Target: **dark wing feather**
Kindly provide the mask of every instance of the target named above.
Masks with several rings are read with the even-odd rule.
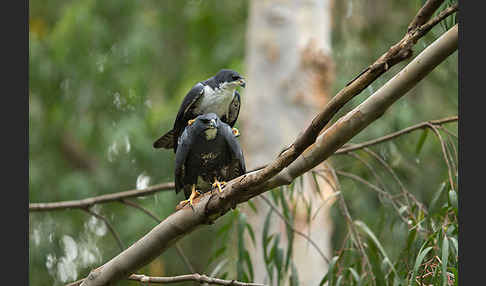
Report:
[[[238,141],[232,132],[231,126],[230,128],[229,125],[224,124],[220,124],[220,130],[221,134],[224,138],[230,150],[231,156],[233,162],[233,160],[237,162],[238,176],[243,174],[247,172],[246,171],[245,163],[242,150]]]
[[[155,148],[159,148],[172,149],[174,146],[174,131],[173,129],[171,130],[159,138],[153,143],[153,147]]]
[[[187,127],[179,138],[179,146],[176,153],[175,160],[175,190],[177,194],[184,186],[184,178],[186,174],[185,165],[186,160],[190,152],[190,149],[194,140],[193,135],[189,132]]]
[[[226,123],[231,127],[233,127],[235,124],[237,120],[239,114],[241,102],[240,94],[235,89],[235,95],[229,107],[228,116]]]
[[[192,109],[196,106],[193,105],[200,99],[203,94],[204,90],[204,86],[202,83],[198,83],[193,86],[191,90],[186,94],[180,107],[174,123],[174,129],[173,127],[174,132],[173,143],[175,147],[174,150],[176,152],[178,136],[182,133],[184,129],[187,125],[187,121],[194,118],[198,115],[192,113]]]

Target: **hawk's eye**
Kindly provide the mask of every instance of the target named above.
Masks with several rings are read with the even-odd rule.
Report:
[[[233,75],[232,78],[233,81],[235,81],[239,79],[240,77],[236,75]]]

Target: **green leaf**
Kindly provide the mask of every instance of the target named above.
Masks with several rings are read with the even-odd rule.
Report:
[[[336,281],[335,285],[337,286],[341,285],[341,284],[343,277],[342,275],[339,275]]]
[[[210,275],[212,277],[217,277],[222,268],[228,263],[228,258],[221,260],[214,268]]]
[[[247,250],[245,250],[244,253],[244,260],[245,262],[250,275],[250,281],[253,281],[254,279],[254,277],[253,264],[252,264],[250,256]]]
[[[226,248],[226,246],[222,246],[221,248],[217,249],[214,253],[209,259],[208,264],[210,264],[214,261],[225,252]]]
[[[330,261],[328,268],[328,271],[320,282],[319,285],[320,286],[324,285],[326,281],[330,280],[329,281],[328,286],[332,286],[333,284],[333,279],[334,267],[336,263],[339,258],[339,256],[334,256]]]
[[[398,277],[397,271],[389,258],[385,250],[378,239],[377,238],[364,222],[356,220],[355,223],[358,227],[364,231],[371,239],[377,247],[381,253],[384,258],[384,260],[388,263],[395,275],[396,276]]]
[[[446,184],[447,183],[443,182],[435,193],[430,203],[429,208],[429,213],[431,214],[435,213],[437,204],[440,197],[442,193],[446,186]],[[429,216],[430,218],[430,215]]]
[[[456,191],[451,189],[450,191],[449,189],[448,199],[449,205],[454,208],[454,209],[457,213],[458,204],[457,193]]]
[[[448,238],[452,243],[452,248],[454,252],[454,255],[457,256],[458,254],[458,242],[456,238],[454,237],[448,237]]]
[[[417,256],[413,270],[412,275],[409,280],[409,285],[412,285],[413,282],[415,282],[415,278],[418,272],[418,270],[423,260],[428,253],[428,252],[434,248],[431,247],[426,247],[422,252],[422,248],[419,252],[419,255]]]
[[[421,151],[428,134],[428,128],[425,128],[422,133],[417,144],[415,153],[417,154],[415,155],[419,155],[420,151]]]
[[[449,241],[447,238],[447,236],[445,236],[442,243],[442,285],[448,285],[447,267],[448,263],[449,251]]]
[[[250,236],[252,242],[255,247],[256,245],[256,241],[254,232],[251,225],[247,223],[246,226],[247,229]]]
[[[270,266],[271,260],[268,256],[268,252],[267,247],[270,241],[272,240],[273,236],[274,235],[270,236],[268,234],[269,230],[269,226],[271,215],[273,210],[271,209],[270,209],[265,220],[263,229],[262,234],[262,246],[265,265],[270,281],[272,282],[273,278],[273,274],[272,269]]]
[[[297,286],[299,285],[298,272],[296,268],[294,263],[292,261],[291,266],[290,284],[292,286]]]
[[[250,207],[254,212],[256,214],[258,214],[258,211],[254,203],[250,200],[248,201],[247,202]]]
[[[350,267],[349,266],[348,271],[349,271],[356,282],[357,283],[359,283],[360,279],[361,280],[357,272],[354,268]]]

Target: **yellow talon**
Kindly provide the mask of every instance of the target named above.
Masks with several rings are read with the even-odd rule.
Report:
[[[189,199],[184,200],[179,203],[179,205],[184,205],[188,203],[188,201],[190,206],[194,211],[193,205],[193,201],[196,197],[200,195],[200,192],[195,189],[195,185],[192,186],[192,191],[190,196]]]
[[[215,182],[211,185],[214,187],[216,187],[217,186],[220,193],[224,192],[223,191],[221,186],[223,186],[227,183],[223,181],[221,182],[219,182],[215,177]]]
[[[189,126],[195,122],[195,119],[192,119],[188,121],[188,126]]]

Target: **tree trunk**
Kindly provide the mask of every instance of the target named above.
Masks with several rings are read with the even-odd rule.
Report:
[[[275,158],[286,146],[294,141],[299,131],[308,126],[313,118],[329,99],[334,73],[333,63],[330,57],[331,0],[266,0],[254,0],[250,2],[249,22],[247,40],[247,70],[248,86],[243,98],[240,120],[242,136],[240,137],[246,160],[248,170],[261,166]],[[296,210],[294,228],[309,235],[324,253],[329,257],[331,252],[330,239],[332,231],[332,225],[328,214],[332,199],[321,207],[333,192],[327,181],[317,176],[318,187],[310,173],[303,176],[302,195],[288,203]],[[298,272],[299,281],[304,285],[310,285],[321,280],[327,270],[327,263],[309,243],[308,241],[300,236],[294,236],[293,260]],[[249,241],[245,243],[251,255],[256,282],[269,283],[264,263],[261,238],[265,218],[269,208],[262,199],[253,200],[258,209],[258,215],[248,208],[243,209],[255,231],[256,247]],[[273,215],[269,233],[281,233],[284,239],[279,246],[286,250],[285,223],[277,216]],[[307,208],[312,201],[311,214],[315,214],[319,207],[318,215],[308,224],[307,219]]]

